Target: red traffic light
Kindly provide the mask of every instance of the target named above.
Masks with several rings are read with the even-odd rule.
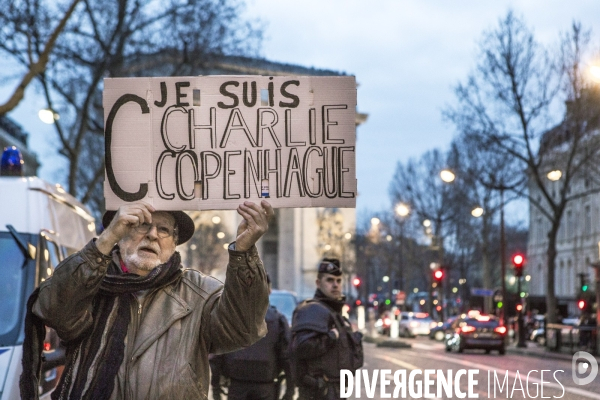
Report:
[[[515,254],[512,259],[513,265],[518,268],[518,267],[522,267],[525,261],[525,259],[523,255],[519,254]]]
[[[360,299],[358,299],[355,301],[355,305],[357,306],[360,306],[362,303]]]
[[[359,287],[361,283],[361,282],[360,278],[354,278],[353,280],[353,284],[355,287]]]
[[[586,308],[586,304],[585,300],[579,300],[578,303],[578,307],[581,311],[582,310]]]
[[[520,312],[521,310],[522,312],[523,306],[522,304],[521,304],[517,304],[516,309],[516,310]]]
[[[512,262],[514,266],[515,272],[515,276],[519,277],[523,276],[523,266],[525,262],[525,257],[521,254],[515,254],[512,258]]]
[[[444,272],[441,270],[436,270],[433,274],[433,276],[436,281],[440,281],[442,280],[444,276]]]

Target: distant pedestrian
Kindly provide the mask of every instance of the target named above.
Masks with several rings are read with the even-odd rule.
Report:
[[[317,288],[313,299],[306,300],[297,307],[294,313],[292,327],[292,352],[293,368],[300,399],[340,399],[340,370],[345,369],[353,371],[363,366],[362,333],[354,332],[348,319],[342,316],[342,309],[345,303],[345,298],[342,292],[342,269],[338,259],[324,258],[319,266],[316,284]]]
[[[227,396],[229,400],[278,400],[282,381],[286,380],[286,390],[283,400],[293,400],[295,386],[292,384],[290,364],[288,355],[290,336],[290,330],[285,316],[277,311],[274,306],[269,306],[265,319],[268,331],[267,335],[251,346],[231,353],[213,356],[210,362],[212,375],[211,382],[214,400],[221,400],[223,393],[223,377],[228,383]],[[269,287],[269,294],[271,291],[271,284],[270,277],[266,276]]]

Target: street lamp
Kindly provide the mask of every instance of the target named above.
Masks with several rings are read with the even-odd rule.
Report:
[[[477,218],[481,217],[484,213],[484,211],[482,207],[478,206],[471,211],[471,215],[476,218]]]
[[[397,215],[401,217],[406,217],[410,212],[410,208],[404,203],[398,203],[395,209]]]
[[[547,173],[547,177],[549,180],[554,182],[559,180],[562,176],[562,172],[559,170],[553,170]]]
[[[38,115],[41,121],[47,124],[52,124],[57,120],[60,118],[59,114],[54,112],[53,110],[48,108],[49,109],[43,109],[39,110]]]
[[[371,222],[370,220],[372,226],[375,227],[379,225],[380,223],[380,219],[376,217],[371,218]]]
[[[454,173],[450,170],[449,169],[445,169],[440,171],[440,177],[442,180],[443,181],[447,183],[450,183],[454,181],[456,177]]]
[[[596,83],[600,83],[600,65],[591,65],[589,68],[589,74],[592,80],[596,82]]]
[[[401,202],[396,205],[395,210],[400,219],[400,247],[399,251],[400,261],[400,290],[404,293],[404,259],[403,255],[404,239],[404,227],[405,219],[410,213],[410,209],[408,205]]]

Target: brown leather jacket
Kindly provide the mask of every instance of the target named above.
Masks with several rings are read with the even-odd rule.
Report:
[[[147,292],[141,302],[132,302],[132,316],[127,335],[125,357],[118,373],[111,399],[207,399],[209,380],[208,354],[226,352],[250,345],[266,334],[265,314],[268,306],[268,291],[264,269],[255,246],[246,253],[229,250],[229,261],[225,284],[196,270],[184,269],[181,277],[170,284]],[[55,329],[63,340],[74,340],[91,325],[92,302],[108,266],[113,259],[100,253],[92,240],[79,252],[65,260],[55,271],[54,276],[42,284],[38,299],[33,308],[34,313]]]

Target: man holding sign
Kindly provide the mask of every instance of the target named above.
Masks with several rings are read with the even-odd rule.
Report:
[[[250,345],[266,334],[264,318],[268,305],[268,290],[265,272],[255,246],[256,241],[267,231],[269,218],[274,214],[271,205],[263,200],[260,205],[245,200],[236,210],[244,218],[238,227],[237,238],[229,247],[229,262],[225,284],[195,270],[182,268],[176,246],[190,239],[194,231],[194,224],[188,215],[180,211],[158,211],[149,203],[141,201],[129,203],[106,213],[103,219],[106,228],[99,237],[59,264],[54,275],[35,291],[28,303],[23,361],[24,372],[21,378],[21,394],[24,399],[37,398],[37,394],[45,331],[44,324],[54,328],[67,346],[66,365],[57,392],[60,399],[187,399],[207,397],[209,378],[208,354],[226,352]]]

